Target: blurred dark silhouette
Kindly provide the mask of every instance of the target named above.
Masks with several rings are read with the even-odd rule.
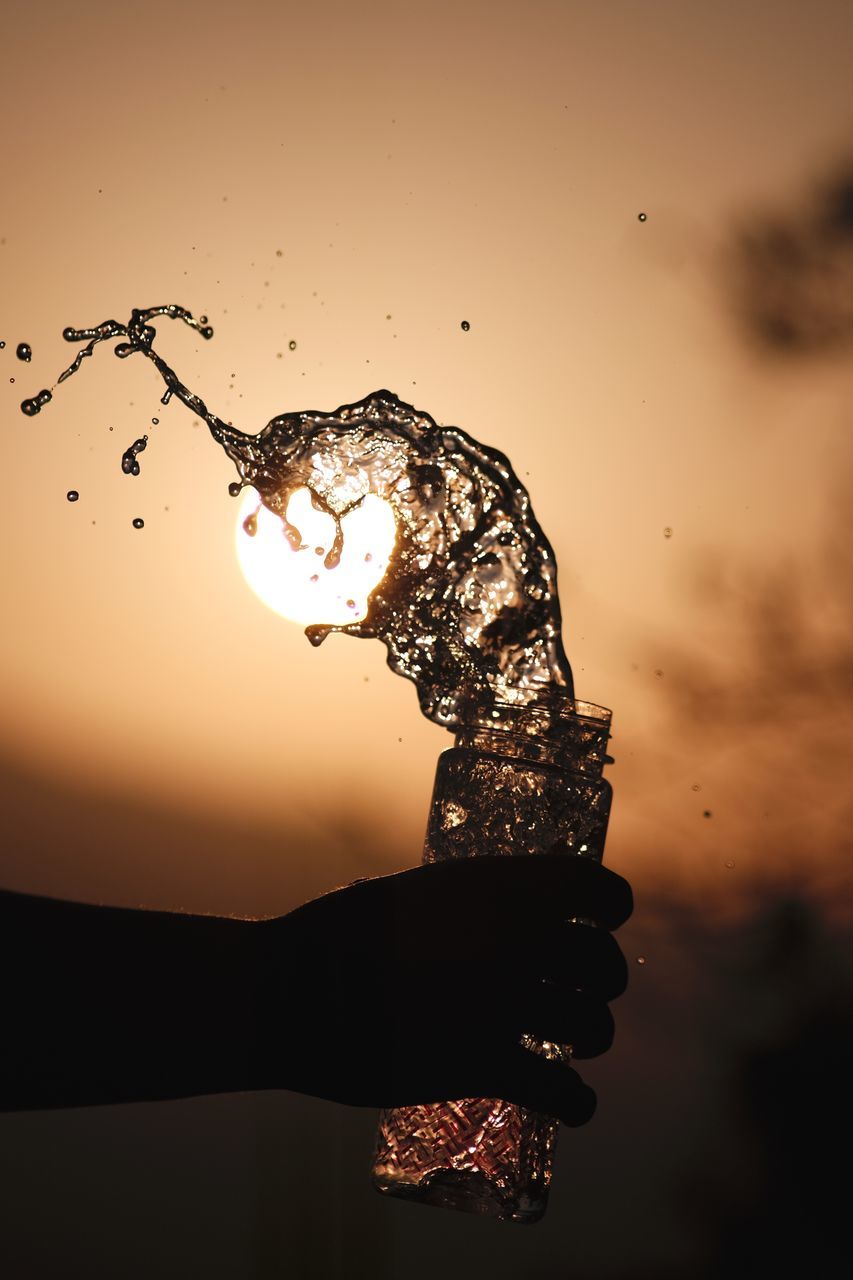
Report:
[[[756,214],[743,225],[735,238],[730,258],[730,272],[736,309],[752,339],[761,350],[780,356],[806,356],[853,347],[853,158],[816,182],[812,194],[793,210]]]
[[[849,939],[834,938],[815,909],[800,899],[781,895],[734,943],[728,965],[733,978],[730,1017],[734,1032],[728,1045],[721,1045],[727,1064],[725,1077],[732,1116],[742,1143],[695,1166],[680,1194],[685,1209],[707,1241],[707,1277],[798,1276],[846,1271],[850,1257],[847,1162],[849,1083],[853,1069],[853,983]]]

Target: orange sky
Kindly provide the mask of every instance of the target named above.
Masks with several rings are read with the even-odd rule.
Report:
[[[853,18],[848,0],[581,0],[264,3],[34,3],[5,6],[0,44],[0,420],[3,605],[0,633],[0,886],[96,901],[242,914],[280,913],[334,885],[418,862],[437,755],[451,739],[419,714],[414,688],[387,670],[381,645],[334,636],[319,650],[251,595],[236,566],[231,466],[179,403],[163,407],[155,369],[102,347],[35,420],[17,409],[71,360],[61,331],[170,301],[211,317],[213,341],[161,322],[156,347],[217,414],[252,432],[282,411],[330,410],[382,387],[509,455],[558,557],[566,645],[580,697],[613,708],[614,803],[606,860],[633,881],[638,909],[619,937],[632,968],[613,1051],[584,1071],[601,1098],[594,1124],[561,1137],[549,1213],[534,1235],[376,1197],[367,1176],[376,1116],[289,1093],[3,1117],[0,1263],[10,1275],[255,1280],[283,1276],[424,1280],[469,1274],[471,1250],[492,1280],[571,1274],[597,1280],[733,1275],[752,1241],[774,1275],[786,1275],[802,1200],[788,1218],[784,1154],[806,1172],[804,1266],[829,1272],[819,1251],[845,1217],[822,1192],[832,1105],[849,1087],[832,1000],[849,1009],[831,916],[849,919],[853,551],[853,160],[850,155]],[[803,1095],[776,1113],[747,1090],[777,1068]],[[121,474],[122,450],[150,429],[139,478]],[[14,357],[19,341],[33,345],[30,366]]]
[[[607,857],[624,871],[735,897],[781,855],[830,888],[845,873],[836,853],[849,766],[844,653],[850,582],[838,569],[848,544],[851,362],[845,350],[788,361],[757,350],[736,318],[732,248],[739,228],[767,213],[796,221],[828,169],[843,162],[849,115],[850,18],[843,4],[781,5],[752,7],[653,3],[395,6],[255,7],[234,32],[225,7],[148,5],[138,14],[96,2],[79,11],[46,3],[37,26],[20,7],[4,21],[4,185],[0,233],[4,592],[6,624],[0,634],[1,746],[11,777],[75,794],[89,843],[100,846],[99,798],[228,830],[228,842],[176,873],[125,833],[115,837],[110,875],[64,843],[7,867],[13,886],[212,909],[280,910],[348,873],[347,824],[360,830],[357,875],[417,862],[436,758],[450,738],[419,715],[413,688],[386,670],[381,646],[333,636],[320,651],[253,598],[235,565],[229,464],[181,405],[160,406],[161,383],[150,365],[98,352],[36,421],[20,416],[18,401],[53,381],[72,355],[60,331],[172,300],[211,317],[212,342],[162,322],[157,347],[216,412],[252,432],[281,410],[332,409],[381,386],[510,455],[558,556],[566,642],[580,696],[613,707],[616,800]],[[121,475],[120,454],[158,416],[138,479]],[[23,840],[44,849],[37,817],[8,784]],[[14,358],[21,339],[35,350],[29,367]]]

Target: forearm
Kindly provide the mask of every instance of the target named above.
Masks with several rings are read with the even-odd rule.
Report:
[[[0,1025],[0,1109],[7,1110],[160,1099],[262,1087],[260,1049],[263,922],[92,906],[0,891],[0,947],[2,1006]]]

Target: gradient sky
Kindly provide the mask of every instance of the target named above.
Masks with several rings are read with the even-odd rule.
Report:
[[[843,1],[703,4],[677,1],[391,3],[66,5],[38,2],[5,12],[0,60],[3,131],[0,207],[0,390],[4,625],[0,631],[0,776],[9,844],[0,863],[4,887],[126,904],[252,914],[281,912],[333,885],[417,863],[437,756],[451,738],[419,715],[414,688],[386,670],[382,646],[333,635],[320,650],[254,598],[236,567],[231,466],[181,404],[159,405],[162,383],[147,361],[115,361],[105,343],[36,420],[19,413],[20,400],[53,383],[74,354],[60,333],[170,301],[211,317],[212,342],[162,321],[155,346],[217,414],[252,432],[282,411],[331,410],[382,386],[510,456],[558,556],[565,642],[580,697],[613,708],[614,806],[607,858],[651,905],[668,893],[725,921],[754,915],[775,886],[793,886],[832,920],[849,916],[850,626],[853,621],[853,330],[832,323],[853,280],[853,239],[824,231],[825,184],[851,176],[853,13]],[[787,228],[813,266],[777,273],[738,246],[773,223]],[[807,341],[770,342],[757,314],[765,283],[766,305],[818,317]],[[668,936],[661,912],[629,924],[623,942],[632,957]],[[150,428],[139,478],[121,474],[122,450]],[[19,341],[34,348],[29,366],[14,357]]]

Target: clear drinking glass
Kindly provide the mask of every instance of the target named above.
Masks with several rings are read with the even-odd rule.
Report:
[[[472,716],[457,734],[454,746],[439,757],[425,843],[423,862],[485,854],[520,855],[559,851],[600,860],[603,855],[612,791],[603,774],[611,715],[607,709],[570,699],[563,690],[550,686],[535,701],[522,705],[497,703]],[[372,1179],[378,1191],[418,1202],[525,1223],[537,1222],[545,1212],[559,1121],[499,1099],[462,1099],[439,1104],[395,1108],[381,1112]],[[571,1048],[540,1041],[526,1034],[521,1041],[530,1051],[568,1062]]]

